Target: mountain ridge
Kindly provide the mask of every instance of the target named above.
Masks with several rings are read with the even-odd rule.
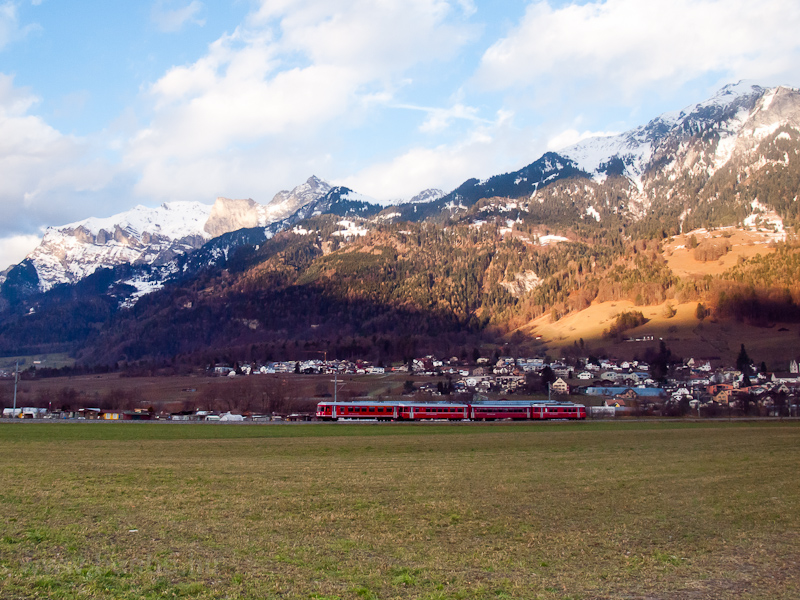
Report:
[[[669,300],[704,303],[720,315],[758,320],[758,315],[800,314],[800,286],[785,282],[800,281],[800,251],[790,242],[800,222],[800,92],[792,88],[766,88],[744,84],[725,88],[711,99],[654,119],[624,135],[584,141],[561,152],[549,152],[519,170],[483,179],[470,179],[447,194],[425,194],[427,201],[385,205],[346,187],[306,181],[313,198],[288,216],[287,194],[275,194],[284,218],[270,222],[264,206],[250,200],[217,199],[191,248],[145,253],[146,259],[96,265],[97,270],[77,280],[57,282],[42,293],[35,263],[30,258],[11,269],[0,287],[0,350],[11,348],[21,336],[37,347],[68,348],[90,361],[163,359],[180,354],[203,357],[208,345],[223,348],[254,346],[270,353],[290,347],[317,347],[347,336],[353,346],[390,344],[392,357],[406,354],[411,345],[494,343],[536,317],[557,320],[596,301],[628,300],[638,306],[659,305]],[[764,259],[746,257],[706,278],[676,273],[665,258],[668,240],[683,239],[683,249],[691,242],[685,232],[703,230],[694,261],[716,260],[732,250],[722,226],[765,232]],[[100,227],[94,222],[69,228],[74,243],[111,245],[119,251],[144,251],[142,226]],[[71,322],[68,333],[58,334],[52,323]]]
[[[264,206],[251,199],[231,199],[219,197],[212,207],[199,203],[169,203],[152,210],[141,206],[105,219],[92,218],[59,227],[48,228],[39,247],[28,256],[36,269],[41,292],[57,284],[77,281],[97,267],[129,263],[161,264],[180,254],[194,251],[211,238],[242,228],[288,226],[314,215],[332,211],[342,216],[374,216],[382,211],[387,219],[418,221],[432,218],[440,221],[466,214],[479,200],[495,197],[532,199],[544,188],[576,177],[590,180],[602,187],[596,191],[608,199],[610,190],[602,188],[610,177],[622,178],[612,184],[616,204],[592,202],[591,195],[577,200],[573,192],[560,200],[580,203],[580,213],[600,219],[603,212],[627,213],[634,220],[642,218],[654,206],[683,201],[683,216],[693,212],[695,200],[668,183],[677,170],[690,171],[709,179],[734,158],[753,151],[753,141],[758,141],[784,123],[800,130],[798,91],[787,87],[765,88],[745,81],[723,87],[708,100],[651,119],[647,124],[614,136],[592,137],[557,151],[550,151],[518,171],[493,176],[484,180],[470,179],[448,193],[428,189],[406,202],[388,205],[343,187],[334,187],[313,175],[290,191],[280,191]],[[711,134],[717,137],[712,149],[697,149],[697,138]],[[676,157],[693,165],[678,165]]]

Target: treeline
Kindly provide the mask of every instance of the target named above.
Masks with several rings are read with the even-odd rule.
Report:
[[[607,329],[603,333],[603,338],[618,338],[626,331],[640,326],[648,322],[641,311],[627,311],[617,315],[614,323]]]
[[[162,404],[157,407],[171,412],[203,410],[225,412],[268,414],[285,414],[293,412],[312,412],[319,399],[329,394],[326,384],[321,383],[315,391],[316,397],[309,398],[306,392],[294,386],[291,379],[274,375],[264,375],[256,377],[245,377],[211,383],[204,386],[189,399]],[[41,387],[33,388],[26,384],[20,384],[17,394],[17,406],[48,408],[52,410],[73,411],[90,408],[98,408],[102,410],[127,410],[155,408],[138,389],[113,388],[104,392],[91,392],[70,386],[53,389]],[[11,407],[13,400],[13,388],[7,384],[0,386],[0,407]],[[348,393],[344,390],[343,397],[348,397]]]

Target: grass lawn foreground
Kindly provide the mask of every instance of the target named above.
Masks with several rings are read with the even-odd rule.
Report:
[[[231,598],[376,599],[623,598],[627,599],[800,598],[800,423],[588,423],[375,425],[315,424],[308,425],[0,424],[0,598]]]

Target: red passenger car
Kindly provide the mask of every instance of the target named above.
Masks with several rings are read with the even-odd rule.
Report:
[[[387,402],[321,402],[317,405],[316,418],[323,420],[336,420],[341,418],[360,419],[395,420],[399,418],[399,403]]]
[[[433,420],[463,420],[469,418],[469,405],[465,404],[431,403],[401,403],[399,411],[399,419],[404,420],[414,420],[418,421]]]

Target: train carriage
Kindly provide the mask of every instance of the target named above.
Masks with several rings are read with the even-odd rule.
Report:
[[[479,404],[470,406],[470,420],[503,420],[507,419],[516,420],[528,420],[532,418],[532,407],[530,404],[524,405],[518,405],[496,404]]]
[[[399,418],[399,411],[400,403],[392,402],[373,402],[366,401],[362,402],[321,402],[317,404],[316,418],[323,420],[337,420],[342,418],[355,419],[395,420]]]
[[[413,403],[402,403],[400,407],[399,419],[404,420],[414,420],[418,421],[433,420],[463,420],[469,418],[469,405],[457,403]]]
[[[539,407],[538,416],[533,418],[546,419],[586,419],[586,411],[585,406],[571,403],[564,403],[555,405],[551,404],[542,405]]]

